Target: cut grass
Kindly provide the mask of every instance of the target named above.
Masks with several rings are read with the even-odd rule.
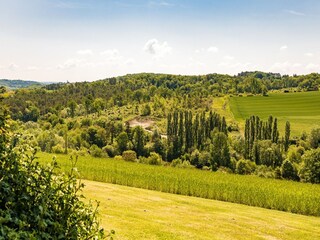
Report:
[[[116,239],[146,239],[150,240],[157,239],[198,239],[205,240],[222,239],[226,240],[231,239],[281,239],[285,240],[294,239],[300,239],[309,240],[320,239],[320,218],[300,215],[231,203],[192,197],[164,193],[141,189],[98,182],[88,181],[84,181],[86,186],[84,189],[84,195],[88,198],[100,201],[100,206],[99,210],[102,222],[102,226],[107,230],[114,229],[116,232]]]
[[[266,179],[255,176],[244,176],[238,175],[204,171],[193,169],[182,169],[170,167],[145,165],[141,164],[112,159],[102,159],[94,158],[89,157],[79,157],[77,165],[82,177],[89,180],[112,183],[129,186],[178,194],[239,203],[248,205],[280,210],[296,213],[319,216],[320,214],[320,185],[273,179]],[[57,160],[60,164],[63,171],[69,170],[72,166],[68,155],[58,155]],[[53,154],[39,153],[39,162],[44,163],[51,162]]]
[[[243,127],[245,119],[255,114],[265,120],[271,115],[278,118],[279,122],[279,128],[281,132],[284,132],[285,121],[290,121],[291,125],[292,135],[299,136],[304,131],[309,132],[312,128],[320,126],[320,92],[300,92],[296,93],[277,93],[271,94],[267,97],[262,96],[244,97],[234,97],[230,98],[230,108],[234,115],[235,119],[239,121]]]

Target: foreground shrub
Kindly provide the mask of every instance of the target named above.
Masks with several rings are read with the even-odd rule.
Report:
[[[0,202],[0,239],[101,239],[104,235],[103,229],[100,229],[97,219],[97,208],[93,209],[91,203],[85,204],[81,199],[79,194],[84,185],[77,182],[76,176],[76,172],[74,168],[67,174],[56,174],[57,163],[54,160],[53,164],[46,167],[42,167],[35,160],[36,151],[27,146],[17,146],[18,139],[15,138],[11,141],[6,131],[4,118],[0,113]]]

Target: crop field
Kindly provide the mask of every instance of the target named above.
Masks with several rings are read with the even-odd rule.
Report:
[[[293,136],[299,136],[304,131],[309,132],[312,128],[320,126],[320,92],[308,92],[286,93],[273,93],[266,97],[262,96],[242,97],[230,97],[230,108],[236,120],[240,121],[241,125],[243,126],[245,119],[250,117],[253,114],[258,116],[266,120],[270,114],[271,115],[278,118],[280,131],[284,132],[285,121],[290,121],[292,133]]]
[[[192,169],[183,169],[161,166],[154,166],[135,163],[112,159],[102,159],[80,156],[77,164],[77,168],[82,175],[79,177],[89,180],[110,183],[164,192],[205,198],[237,203],[254,206],[308,215],[320,216],[320,185],[272,179],[266,179],[255,176],[244,176],[232,174],[216,173]],[[57,161],[60,165],[62,171],[70,170],[71,166],[71,162],[68,155],[57,155]],[[39,161],[44,164],[52,162],[53,154],[38,153]]]
[[[165,193],[130,187],[98,182],[83,180],[85,184],[84,193],[87,199],[94,199],[100,202],[99,211],[102,225],[106,231],[112,229],[116,231],[115,239],[146,239],[150,240],[157,239],[168,239],[172,240],[179,239],[198,239],[205,240],[222,239],[226,240],[231,239],[271,239],[294,240],[298,239],[309,240],[320,239],[320,217],[306,216],[231,203],[193,197]]]

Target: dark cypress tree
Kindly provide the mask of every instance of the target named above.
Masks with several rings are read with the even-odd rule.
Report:
[[[250,147],[250,120],[248,119],[246,119],[245,128],[245,152],[244,154],[246,159],[250,158],[249,157]]]
[[[227,135],[227,126],[226,122],[225,117],[223,117],[221,123],[221,130],[220,131]]]
[[[275,117],[274,122],[272,133],[272,142],[277,143],[278,143],[279,137],[279,133],[277,123],[277,117],[276,119]]]
[[[291,122],[287,121],[285,127],[285,132],[284,147],[285,151],[287,151],[289,147],[290,141],[290,123]]]
[[[266,139],[270,139],[271,141],[272,137],[272,132],[273,118],[272,116],[269,116],[268,121],[268,127],[266,137],[267,135]]]
[[[134,135],[133,140],[134,149],[136,152],[138,157],[139,156],[144,156],[145,154],[145,148],[144,150],[145,142],[145,137],[143,128],[141,126],[137,126],[134,131]]]
[[[180,112],[179,117],[179,129],[178,133],[179,149],[179,153],[180,151],[182,155],[183,154],[184,138],[184,134],[185,130],[184,128],[184,124],[183,117],[184,119],[183,112]]]
[[[198,138],[199,122],[199,114],[196,114],[196,115],[193,125],[193,137],[192,137],[194,145],[195,146],[197,147],[198,142]]]

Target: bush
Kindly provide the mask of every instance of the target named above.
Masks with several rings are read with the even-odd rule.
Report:
[[[79,194],[84,185],[78,182],[76,178],[76,173],[73,167],[70,173],[66,174],[56,174],[57,164],[54,160],[51,166],[42,167],[35,159],[36,151],[28,146],[17,146],[18,139],[10,140],[6,133],[4,118],[0,115],[0,185],[0,239],[101,239],[104,235],[103,229],[100,229],[97,219],[97,208],[93,209],[91,204],[86,204],[81,199]]]
[[[299,180],[298,173],[297,175],[297,170],[293,163],[288,160],[286,160],[282,163],[281,168],[281,176],[286,179],[293,180]]]
[[[256,167],[256,164],[253,162],[249,160],[246,160],[242,159],[238,161],[236,165],[236,173],[244,175],[246,174],[250,174],[254,172]]]
[[[304,181],[314,183],[320,183],[320,148],[317,149],[308,151],[303,155],[303,164],[301,169],[299,173],[300,178]]]
[[[52,152],[56,154],[61,154],[65,153],[65,148],[61,145],[59,144],[53,147],[52,148]]]
[[[90,148],[90,154],[93,158],[94,157],[100,158],[105,156],[105,155],[102,150],[101,148],[100,148],[96,145],[92,145]]]
[[[110,157],[115,157],[116,153],[116,152],[115,148],[111,145],[108,145],[104,147],[103,148],[102,150]]]
[[[152,165],[161,165],[162,163],[162,159],[160,155],[154,152],[151,152],[149,157],[147,158],[142,157],[143,160],[140,162]]]
[[[126,150],[128,151],[124,151],[122,154],[122,156],[123,160],[132,162],[136,161],[137,157],[137,155],[135,151],[131,150]]]
[[[172,168],[173,167],[182,168],[193,168],[196,166],[194,166],[190,163],[191,162],[187,160],[183,161],[179,158],[178,159],[174,159],[171,163]]]
[[[265,165],[257,165],[254,173],[256,173],[254,174],[260,177],[269,178],[276,178],[276,171],[274,171],[272,167],[269,166],[269,167]],[[278,174],[281,175],[281,172]]]

